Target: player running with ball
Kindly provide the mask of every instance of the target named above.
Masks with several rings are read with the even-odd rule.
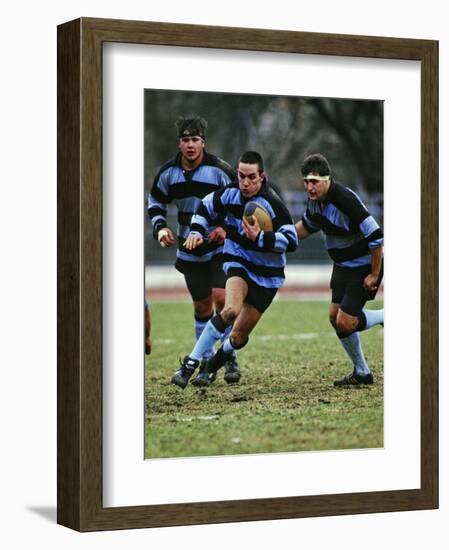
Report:
[[[384,325],[384,309],[373,310],[364,308],[367,301],[374,299],[383,276],[383,233],[358,196],[350,189],[333,181],[330,166],[326,158],[320,154],[312,154],[305,159],[301,168],[305,189],[308,195],[307,209],[302,218],[295,226],[300,240],[319,230],[323,231],[327,250],[334,264],[331,280],[332,300],[329,311],[329,318],[341,343],[353,365],[353,372],[339,380],[334,381],[335,386],[373,385],[373,376],[366,362],[361,346],[359,333],[376,325]]]
[[[224,308],[209,321],[191,353],[186,356],[172,378],[172,384],[185,388],[195,370],[201,365],[200,372],[192,382],[198,386],[207,386],[213,380],[218,369],[222,367],[233,353],[246,345],[250,334],[284,282],[285,253],[297,250],[297,235],[290,215],[285,205],[266,181],[262,156],[250,150],[241,156],[238,166],[238,182],[205,197],[192,220],[191,231],[184,244],[187,250],[194,250],[203,243],[209,227],[222,224],[226,230],[223,254],[223,268],[226,274],[225,301]],[[226,331],[232,325],[231,332],[214,356],[206,361],[201,362],[206,351],[222,338]],[[262,219],[268,219],[267,228],[272,224],[272,230],[261,230]],[[248,214],[245,220],[246,205],[254,215]]]

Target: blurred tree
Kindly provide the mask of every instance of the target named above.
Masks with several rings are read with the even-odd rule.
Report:
[[[309,106],[315,110],[315,118],[321,119],[322,123],[320,126],[324,126],[335,134],[341,141],[341,148],[345,153],[344,167],[351,162],[361,181],[358,186],[369,192],[374,192],[382,190],[383,178],[383,103],[379,101],[355,101],[313,98],[309,100]],[[338,168],[339,159],[334,163]]]

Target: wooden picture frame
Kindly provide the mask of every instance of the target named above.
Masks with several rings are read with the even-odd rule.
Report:
[[[356,36],[114,20],[82,18],[58,26],[58,516],[58,523],[80,531],[87,531],[262,520],[438,508],[438,153],[438,42],[425,40]],[[102,500],[102,139],[102,46],[105,42],[183,46],[193,47],[410,60],[421,61],[421,71],[421,485],[419,489],[177,504],[104,508]]]

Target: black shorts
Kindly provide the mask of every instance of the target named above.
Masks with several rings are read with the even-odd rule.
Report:
[[[330,285],[332,292],[332,302],[340,305],[341,310],[350,315],[357,316],[367,301],[374,299],[378,291],[367,291],[363,286],[363,282],[366,276],[371,273],[371,265],[352,268],[336,265],[334,265]],[[381,270],[377,283],[378,288],[383,278],[383,262]]]
[[[245,270],[242,268],[233,267],[228,270],[227,279],[237,276],[245,280],[248,286],[248,291],[244,301],[255,308],[262,314],[269,306],[273,300],[279,288],[268,288],[257,285],[254,281],[252,281]]]
[[[176,259],[175,268],[184,275],[187,287],[194,301],[199,301],[211,296],[213,288],[225,288],[226,277],[222,268],[223,264],[223,258],[220,253],[209,262],[192,262]]]

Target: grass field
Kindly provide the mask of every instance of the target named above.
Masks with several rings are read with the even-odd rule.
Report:
[[[153,354],[146,359],[145,387],[146,396],[146,458],[228,455],[356,448],[374,448],[383,446],[383,329],[376,327],[361,334],[366,359],[375,377],[374,386],[342,389],[333,387],[333,380],[351,372],[351,367],[327,320],[328,303],[324,302],[290,301],[279,300],[272,304],[252,334],[249,344],[237,354],[243,375],[239,384],[228,386],[220,373],[215,383],[207,388],[198,389],[190,385],[184,390],[170,384],[170,379],[179,364],[178,358],[188,354],[194,344],[192,306],[187,302],[152,302],[152,326]],[[382,307],[377,301],[372,307]]]

